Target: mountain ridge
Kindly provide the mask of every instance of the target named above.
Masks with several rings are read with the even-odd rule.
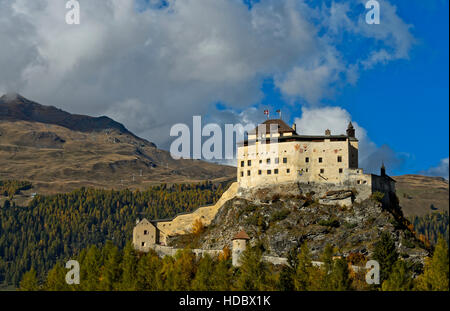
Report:
[[[236,177],[235,168],[198,160],[181,159],[177,160],[173,159],[168,151],[158,149],[155,144],[137,136],[128,130],[121,124],[107,117],[94,117],[72,114],[51,106],[45,106],[27,99],[17,94],[0,96],[0,162],[5,165],[0,166],[0,179],[28,180],[32,182],[37,192],[50,193],[67,192],[83,186],[107,189],[141,189],[157,183],[187,183],[208,180],[230,180]]]

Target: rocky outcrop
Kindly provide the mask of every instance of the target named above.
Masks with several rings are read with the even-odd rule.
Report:
[[[228,201],[219,211],[209,227],[199,239],[201,241],[200,249],[220,249],[227,245],[231,248],[231,240],[234,234],[244,229],[251,238],[250,245],[258,240],[263,242],[266,256],[286,257],[288,252],[293,248],[298,249],[302,243],[307,242],[314,259],[317,260],[328,242],[338,249],[338,255],[347,256],[351,253],[359,253],[371,257],[374,247],[382,232],[390,232],[396,243],[398,251],[404,259],[416,262],[423,262],[424,257],[428,255],[428,251],[424,246],[407,227],[408,223],[401,213],[400,207],[387,207],[373,199],[367,199],[359,203],[354,202],[346,206],[324,204],[313,194],[295,190],[296,184],[289,187],[285,186],[282,192],[272,188],[266,189],[255,189],[253,193],[247,192]],[[330,192],[326,197],[331,201],[349,198],[351,192]]]

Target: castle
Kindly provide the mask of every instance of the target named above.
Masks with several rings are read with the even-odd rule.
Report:
[[[379,175],[363,173],[363,169],[358,168],[358,141],[355,136],[355,129],[350,121],[345,134],[332,135],[330,130],[326,130],[324,135],[299,135],[294,124],[291,128],[282,119],[269,119],[248,133],[248,137],[243,141],[238,143],[237,154],[237,179],[214,205],[200,207],[193,212],[180,214],[171,219],[153,220],[142,219],[136,225],[133,232],[133,244],[137,250],[145,252],[152,248],[166,254],[172,251],[165,248],[167,244],[167,238],[176,235],[189,233],[195,220],[200,219],[204,225],[208,226],[224,203],[233,198],[244,193],[258,188],[271,187],[287,184],[297,184],[300,190],[304,192],[314,192],[322,204],[346,205],[369,198],[375,192],[380,192],[384,194],[383,203],[389,204],[390,199],[395,191],[395,181],[386,174],[383,164]],[[237,262],[237,258],[245,245],[244,241],[249,239],[246,234],[241,232],[233,242],[233,262]]]

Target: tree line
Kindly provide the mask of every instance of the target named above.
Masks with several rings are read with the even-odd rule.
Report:
[[[18,285],[23,273],[33,268],[39,277],[46,275],[47,271],[59,260],[68,258],[76,255],[85,248],[91,245],[102,246],[106,240],[112,240],[121,250],[130,238],[137,218],[154,219],[172,217],[181,212],[189,212],[201,206],[216,202],[222,194],[226,185],[203,182],[198,184],[164,184],[151,187],[144,191],[80,189],[69,193],[44,196],[38,195],[26,206],[18,206],[13,202],[6,200],[0,208],[0,283]]]
[[[448,247],[443,237],[439,238],[432,257],[427,259],[420,275],[413,277],[413,271],[410,265],[402,259],[396,251],[395,243],[388,233],[384,233],[376,244],[373,256],[381,265],[380,285],[368,285],[365,281],[365,271],[354,272],[351,267],[355,260],[363,260],[358,264],[363,264],[365,259],[360,256],[350,256],[346,258],[333,258],[334,248],[328,244],[321,255],[322,266],[313,265],[311,254],[306,243],[302,245],[299,252],[292,250],[288,257],[288,265],[276,266],[262,260],[264,246],[260,243],[246,249],[242,254],[240,267],[231,266],[230,252],[227,248],[217,257],[213,258],[208,255],[198,257],[188,249],[180,250],[174,257],[166,256],[162,259],[153,251],[142,253],[135,251],[130,242],[121,250],[109,240],[101,249],[95,245],[82,250],[77,258],[80,264],[80,285],[68,285],[65,280],[67,271],[60,260],[49,272],[44,279],[40,279],[34,269],[25,273],[20,283],[20,290],[74,291],[157,290],[197,290],[201,291],[218,290],[264,291],[269,290],[294,291],[330,291],[363,290],[401,291],[416,290],[449,290],[449,268]]]
[[[449,243],[449,214],[447,210],[443,212],[435,212],[422,216],[415,216],[410,218],[411,223],[414,225],[414,230],[418,233],[423,235],[433,244],[437,243],[437,240],[440,234],[446,239],[447,243]]]

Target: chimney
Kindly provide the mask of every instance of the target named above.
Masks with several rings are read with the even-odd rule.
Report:
[[[292,128],[296,133],[296,123],[293,123]]]
[[[383,177],[387,176],[386,175],[386,170],[384,164],[384,162],[382,162],[382,165],[380,169],[380,175]]]

